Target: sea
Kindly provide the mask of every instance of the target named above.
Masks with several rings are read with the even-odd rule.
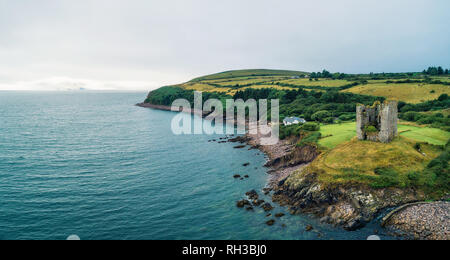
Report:
[[[255,189],[264,200],[271,202],[270,197],[263,195],[261,191],[267,184],[269,170],[263,166],[268,158],[258,150],[235,149],[236,144],[213,142],[209,140],[222,138],[226,135],[175,135],[171,129],[171,123],[176,113],[138,107],[134,105],[144,100],[147,93],[73,91],[61,92],[12,92],[2,91],[0,95],[0,240],[64,240],[73,234],[84,240],[256,240],[292,240],[341,239],[362,240],[375,233],[383,239],[391,239],[378,224],[377,220],[358,231],[350,232],[328,225],[321,224],[315,217],[307,215],[290,215],[287,208],[275,206],[271,216],[258,207],[253,211],[237,208],[236,201],[244,198],[247,191]],[[250,176],[244,180],[232,178],[236,174]],[[265,225],[270,218],[277,220],[273,226]],[[275,213],[286,213],[284,217],[274,218]],[[314,227],[312,231],[305,231],[308,225]]]

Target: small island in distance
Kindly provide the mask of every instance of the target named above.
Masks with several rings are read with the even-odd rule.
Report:
[[[291,214],[314,214],[322,222],[332,224],[350,231],[358,229],[387,211],[397,208],[382,220],[384,226],[395,234],[418,239],[449,239],[449,204],[450,178],[448,168],[450,153],[450,71],[441,67],[430,67],[422,72],[353,74],[333,73],[326,71],[309,73],[298,71],[272,70],[247,70],[229,71],[197,78],[182,84],[162,87],[151,92],[140,106],[168,110],[175,99],[183,98],[193,103],[193,91],[202,91],[204,99],[215,98],[223,102],[227,99],[280,99],[280,120],[289,117],[298,117],[304,119],[306,123],[287,125],[280,124],[280,142],[273,146],[260,146],[258,136],[249,135],[230,139],[227,141],[246,143],[265,152],[270,159],[266,165],[271,168],[269,184],[263,192],[272,194],[273,201],[289,208]],[[362,105],[368,107],[379,104],[388,104],[387,101],[395,101],[395,136],[386,142],[378,142],[369,138],[357,138],[357,106]],[[239,201],[238,206],[252,205],[261,206],[256,191],[250,191],[249,200]],[[367,135],[379,131],[376,125],[366,126],[362,131]]]

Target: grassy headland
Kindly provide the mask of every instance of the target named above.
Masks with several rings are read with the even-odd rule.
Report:
[[[305,118],[309,123],[304,125],[281,126],[280,132],[281,138],[299,137],[297,146],[314,145],[323,152],[306,170],[318,173],[318,180],[326,185],[343,184],[365,185],[374,188],[394,187],[399,188],[413,188],[427,192],[435,197],[450,192],[450,176],[448,170],[450,127],[450,116],[448,112],[450,105],[450,81],[448,71],[439,73],[433,67],[422,72],[412,73],[349,74],[324,72],[310,73],[298,71],[264,70],[251,70],[229,71],[197,78],[185,83],[161,88],[150,93],[145,102],[160,105],[170,105],[176,98],[184,98],[193,103],[193,91],[202,91],[204,100],[215,98],[223,101],[228,98],[239,99],[280,99],[280,120],[287,116],[296,116]],[[376,101],[383,101],[388,98],[398,100],[399,116],[401,120],[399,127],[399,137],[389,144],[375,143],[355,140],[355,108],[357,104],[372,104]],[[291,174],[287,181],[295,184],[304,173]]]

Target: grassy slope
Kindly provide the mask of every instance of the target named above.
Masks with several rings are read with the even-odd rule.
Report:
[[[224,79],[240,77],[244,77],[267,76],[302,76],[307,74],[309,73],[299,71],[279,70],[256,69],[253,69],[249,70],[236,70],[223,72],[196,78],[191,81],[195,81],[214,80],[220,79]]]
[[[286,83],[294,85],[303,86],[312,86],[333,87],[340,87],[346,85],[347,85],[352,82],[350,82],[346,80],[337,80],[325,79],[321,79],[317,81],[316,80],[302,79],[286,79],[288,80],[279,81],[282,83]]]
[[[326,125],[322,125],[320,131],[323,137],[319,142],[319,145],[331,149],[342,143],[346,142],[350,140],[356,136],[356,122],[345,122],[347,123]],[[424,127],[420,127],[409,125],[399,125],[398,130],[400,135],[411,139],[418,142],[425,142],[436,145],[444,145],[450,137],[450,133],[439,129]]]
[[[408,174],[412,171],[422,172],[426,165],[442,152],[439,147],[431,145],[444,145],[450,137],[450,133],[437,129],[404,124],[399,126],[400,137],[390,144],[385,144],[361,141],[356,141],[356,127],[354,122],[329,125],[323,125],[320,131],[323,137],[318,144],[325,149],[324,153],[311,164],[307,170],[320,171],[319,180],[325,183],[359,183],[378,186],[398,186],[403,187],[408,186]],[[317,81],[311,81],[307,79],[290,79],[291,76],[303,76],[304,72],[265,70],[245,70],[241,71],[230,71],[201,77],[177,86],[185,89],[209,92],[219,92],[233,95],[238,89],[253,88],[268,88],[291,89],[277,85],[278,82],[307,86],[337,87],[347,85],[353,81],[321,79]],[[450,86],[438,85],[402,84],[386,84],[384,80],[369,80],[369,84],[357,86],[346,91],[368,95],[381,96],[414,103],[437,98],[442,93],[449,93]],[[427,142],[420,147],[425,155],[418,152],[413,146],[418,142]],[[387,173],[375,173],[376,168],[388,168]],[[295,182],[299,173],[295,173],[288,181]],[[428,180],[434,179],[427,176]]]
[[[399,182],[393,186],[406,186],[408,181],[408,174],[414,171],[422,171],[428,164],[432,160],[438,156],[442,151],[439,147],[431,145],[422,145],[421,147],[423,154],[419,153],[414,147],[416,141],[403,137],[398,137],[392,142],[388,144],[377,143],[368,141],[359,141],[354,138],[350,141],[341,144],[320,156],[310,165],[308,171],[314,171],[319,173],[319,179],[323,184],[356,183],[372,185],[384,185],[391,186],[391,183],[382,183],[386,179],[376,170],[380,168],[393,170],[394,181]]]
[[[341,87],[353,83],[353,81],[324,79],[314,80],[310,81],[308,78],[291,79],[292,76],[303,76],[309,73],[297,71],[256,69],[254,70],[242,70],[228,71],[196,78],[186,83],[178,85],[183,88],[191,90],[226,93],[232,96],[238,89],[251,88],[267,88],[290,89],[278,86],[278,83],[290,84],[298,86],[312,87]],[[387,84],[385,80],[369,80],[367,84],[354,87],[343,91],[352,93],[376,96],[382,96],[391,99],[404,101],[410,103],[419,103],[424,101],[436,99],[442,94],[446,93],[450,95],[450,86],[435,84],[414,83],[408,84],[397,84],[393,83]],[[449,77],[433,77],[434,80],[448,81]]]

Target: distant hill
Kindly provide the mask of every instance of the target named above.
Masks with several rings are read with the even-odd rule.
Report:
[[[256,69],[250,69],[248,70],[235,70],[222,72],[201,77],[196,78],[190,81],[195,82],[207,80],[211,80],[226,79],[242,77],[252,77],[275,76],[297,76],[302,77],[310,73],[298,71],[282,70]]]

